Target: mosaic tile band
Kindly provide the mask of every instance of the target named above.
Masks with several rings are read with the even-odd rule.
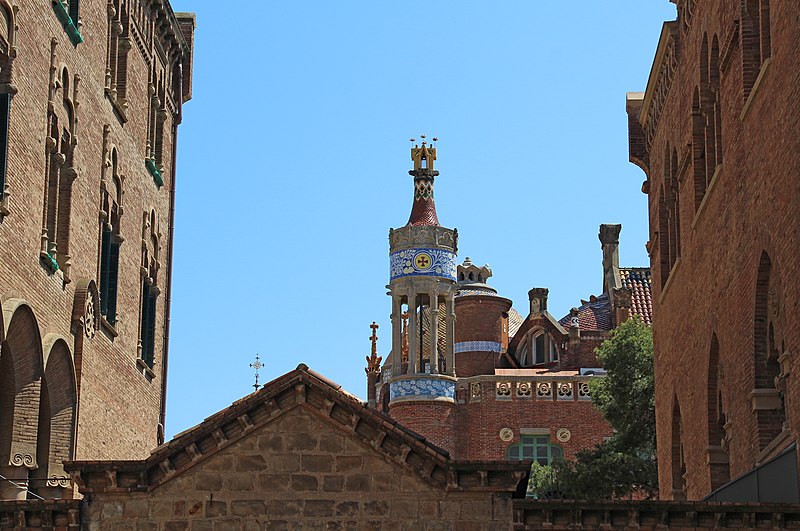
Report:
[[[488,352],[501,353],[501,345],[499,342],[485,341],[466,341],[462,342],[456,342],[454,345],[454,353],[473,352]]]
[[[390,279],[414,276],[436,276],[456,280],[456,253],[447,250],[428,248],[418,248],[398,251],[390,254]]]
[[[390,400],[407,397],[432,398],[455,398],[455,382],[449,380],[431,379],[426,379],[414,379],[394,381],[390,383]]]

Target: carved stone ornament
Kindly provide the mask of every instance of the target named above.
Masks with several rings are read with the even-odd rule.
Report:
[[[10,460],[10,464],[13,466],[23,466],[27,468],[31,469],[36,467],[34,458],[32,454],[15,453]]]
[[[560,428],[556,433],[556,438],[559,442],[564,443],[568,442],[571,438],[571,432],[566,428]]]
[[[481,388],[481,384],[479,383],[472,383],[470,387],[471,393],[471,398],[476,399],[480,399],[482,393]]]
[[[508,442],[512,440],[514,436],[514,431],[510,428],[505,427],[500,430],[499,435],[500,439],[505,442]]]
[[[85,337],[90,339],[94,337],[99,325],[98,313],[99,295],[96,284],[93,280],[82,278],[77,283],[73,305],[72,318],[72,329],[74,333],[82,333]]]

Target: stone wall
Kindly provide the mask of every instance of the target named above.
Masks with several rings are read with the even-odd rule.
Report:
[[[303,525],[332,529],[511,529],[511,494],[500,495],[489,492],[448,492],[425,481],[413,472],[388,461],[369,446],[362,443],[301,406],[285,414],[262,429],[257,430],[149,492],[132,492],[124,489],[92,494],[84,512],[85,528],[91,530],[124,530],[143,529],[186,530],[293,529]]]

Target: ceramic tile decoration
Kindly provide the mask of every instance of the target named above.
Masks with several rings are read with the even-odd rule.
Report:
[[[430,379],[422,378],[420,379],[407,379],[391,382],[390,387],[390,399],[393,400],[400,398],[413,396],[422,398],[426,397],[435,398],[443,397],[453,399],[455,398],[455,382],[450,380]]]
[[[454,349],[455,353],[472,352],[490,352],[501,353],[501,345],[499,342],[485,341],[465,341],[463,342],[456,342],[454,345]]]
[[[456,253],[442,249],[424,248],[397,251],[390,255],[390,279],[412,276],[436,276],[456,280]]]

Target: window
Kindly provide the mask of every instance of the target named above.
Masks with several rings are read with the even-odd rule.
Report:
[[[742,61],[744,89],[744,100],[748,99],[754,86],[759,73],[764,64],[771,56],[771,40],[769,0],[743,0],[741,4],[741,18],[742,24],[740,34],[742,53]]]
[[[0,94],[0,216],[4,215],[9,213],[7,200],[9,195],[8,186],[6,181],[7,171],[8,138],[9,134],[9,124],[11,97],[8,93]]]
[[[74,135],[75,121],[75,109],[74,98],[76,93],[68,69],[63,67],[58,75],[52,77],[47,117],[47,137],[45,141],[45,174],[44,223],[42,230],[40,255],[43,262],[51,271],[62,270],[65,283],[70,281],[70,245],[72,189],[77,172],[74,166],[74,150],[77,143]]]
[[[661,188],[661,195],[659,199],[659,242],[662,289],[665,285],[671,271],[681,254],[681,248],[680,237],[681,233],[678,168],[678,159],[677,150],[673,148],[667,143],[663,160],[664,174],[664,184]]]
[[[550,443],[550,439],[549,435],[522,435],[519,443],[508,447],[507,456],[509,460],[535,460],[541,465],[550,465],[556,459],[563,458],[563,450],[558,446]]]
[[[101,223],[101,248],[99,285],[101,314],[110,325],[114,326],[116,322],[117,296],[120,247],[123,240],[120,234],[120,219],[122,212],[122,179],[119,174],[119,163],[117,150],[112,147],[110,159],[111,179],[104,179],[102,188]]]
[[[155,360],[155,337],[157,313],[157,299],[160,292],[157,284],[160,265],[158,260],[160,235],[158,225],[158,220],[155,210],[143,215],[143,228],[141,296],[139,356],[142,362],[152,370]]]
[[[58,19],[73,45],[77,45],[84,41],[80,31],[81,23],[79,12],[79,0],[52,0],[52,5]]]
[[[542,330],[538,330],[528,334],[520,343],[516,350],[515,355],[521,366],[525,367],[527,366],[557,362],[559,357],[556,341],[547,333]]]
[[[129,16],[125,0],[114,0],[109,4],[108,17],[107,46],[108,50],[106,62],[105,91],[124,123],[127,120],[126,112],[128,107],[127,94],[127,59],[128,53],[132,46],[129,31]]]
[[[722,163],[722,134],[719,50],[719,44],[717,35],[712,36],[710,49],[708,36],[704,34],[700,57],[700,86],[695,89],[692,108],[693,144],[693,159],[695,186],[695,211],[699,207],[718,166]]]
[[[150,83],[149,87],[150,95],[148,117],[148,130],[145,165],[158,186],[163,186],[164,182],[163,178],[165,170],[163,165],[164,137],[165,120],[167,115],[165,104],[166,93],[163,68],[157,69],[155,64],[150,75]]]

